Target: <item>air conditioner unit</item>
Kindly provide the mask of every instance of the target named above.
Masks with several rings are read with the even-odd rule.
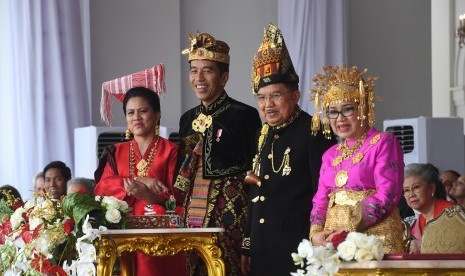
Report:
[[[81,177],[94,178],[94,172],[98,165],[98,159],[101,155],[105,146],[125,141],[125,135],[126,127],[105,127],[87,126],[89,127],[76,128],[74,131],[74,139],[75,143],[74,147],[75,155],[75,162],[74,177]],[[177,128],[160,126],[160,136],[176,143],[178,140]]]
[[[402,147],[404,154],[404,162],[406,165],[412,163],[430,163],[436,166],[441,172],[450,169],[455,170],[461,173],[465,171],[465,158],[464,129],[463,118],[457,117],[438,118],[422,117],[403,119],[391,120],[385,120],[383,125],[384,131],[393,133],[399,141]]]

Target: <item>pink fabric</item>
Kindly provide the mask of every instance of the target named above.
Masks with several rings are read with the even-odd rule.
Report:
[[[361,147],[358,152],[365,152],[364,156],[361,162],[351,166],[348,174],[349,178],[347,183],[343,188],[349,190],[361,191],[371,189],[377,190],[375,194],[367,198],[361,202],[362,214],[362,225],[364,228],[369,227],[388,215],[396,208],[402,194],[402,187],[404,171],[403,153],[397,140],[392,134],[380,132],[373,128],[369,129],[367,138]],[[335,175],[341,168],[345,170],[350,166],[352,159],[345,160],[336,168],[332,166],[332,162],[337,154],[336,144],[324,153],[320,172],[320,176],[318,190],[313,199],[313,207],[310,218],[311,224],[325,225],[326,217],[329,199],[327,195],[339,188],[335,184]],[[381,134],[381,139],[366,152],[367,147],[370,147],[370,140],[378,134]],[[348,141],[349,146],[353,145],[356,141]]]
[[[100,112],[102,120],[111,125],[112,118],[111,114],[112,96],[116,97],[119,101],[123,102],[126,92],[130,89],[136,87],[145,87],[152,90],[159,95],[164,93],[166,90],[164,79],[164,64],[160,63],[159,65],[145,69],[145,70],[134,73],[105,82],[102,85],[102,92]]]

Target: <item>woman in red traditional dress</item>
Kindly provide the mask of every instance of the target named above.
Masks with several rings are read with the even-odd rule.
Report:
[[[102,98],[102,112],[104,119],[112,118],[105,111],[111,112],[106,97],[110,94],[123,101],[123,108],[128,129],[126,133],[128,138],[129,130],[133,135],[134,139],[127,142],[118,143],[108,149],[100,161],[99,167],[95,174],[97,185],[95,189],[95,195],[113,196],[126,201],[133,209],[134,215],[144,215],[146,208],[153,204],[164,204],[165,200],[172,194],[172,182],[176,164],[178,146],[171,142],[159,136],[158,132],[161,114],[159,96],[153,90],[146,87],[135,87],[125,91],[121,88],[127,83],[137,86],[138,82],[144,85],[154,79],[154,88],[157,82],[163,81],[158,75],[151,77],[154,72],[163,73],[163,67],[155,67],[132,75],[111,81],[114,85],[110,87],[109,82],[104,84],[104,94]],[[136,260],[136,269],[137,275],[185,275],[185,255],[179,255],[172,257],[160,257],[152,258],[137,251]]]

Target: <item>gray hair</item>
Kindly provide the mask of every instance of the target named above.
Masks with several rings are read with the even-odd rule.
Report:
[[[80,177],[78,177],[76,178],[70,179],[67,183],[67,188],[68,190],[70,186],[77,184],[82,186],[85,190],[87,194],[92,195],[95,187],[95,181],[92,179]]]
[[[411,163],[411,164],[406,165],[404,169],[404,180],[412,176],[419,176],[431,187],[436,189],[436,193],[438,191],[437,187],[442,184],[441,183],[438,174],[435,168],[430,164],[415,163]]]

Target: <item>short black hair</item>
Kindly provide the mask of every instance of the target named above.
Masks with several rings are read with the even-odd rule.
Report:
[[[460,177],[460,173],[456,172],[458,171],[452,170],[447,170],[442,173],[442,174],[446,173],[450,173],[456,177],[458,177],[456,178]]]
[[[160,101],[158,95],[152,90],[145,87],[136,87],[128,90],[125,96],[123,103],[123,109],[125,116],[126,114],[126,107],[129,100],[130,99],[134,97],[141,97],[145,99],[149,104],[155,112],[160,112]]]
[[[224,63],[216,61],[213,61],[216,65],[220,73],[220,75],[222,75],[224,74],[222,73],[229,72],[229,64]],[[189,61],[189,66],[191,63],[191,61]]]
[[[214,62],[216,63],[221,75],[226,72],[229,72],[229,64],[224,63],[220,62]]]
[[[69,167],[67,167],[65,163],[61,161],[52,161],[44,168],[43,173],[45,177],[46,172],[51,169],[56,169],[60,170],[62,174],[65,179],[65,183],[66,182],[71,179],[71,171]]]

